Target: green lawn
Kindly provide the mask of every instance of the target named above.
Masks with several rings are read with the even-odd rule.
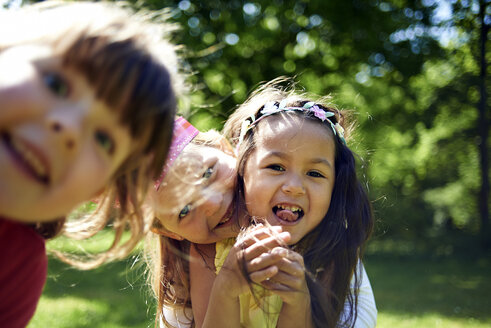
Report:
[[[408,328],[413,327],[433,327],[450,328],[491,327],[491,283],[490,279],[491,263],[489,259],[473,260],[440,259],[438,260],[373,256],[367,258],[365,263],[373,288],[379,312],[377,327],[387,328],[392,327]]]
[[[397,327],[404,328],[408,327],[477,328],[491,327],[491,260],[484,257],[469,256],[465,258],[438,258],[394,255],[389,253],[369,253],[364,262],[373,287],[379,313],[377,327],[387,328]],[[80,271],[70,268],[54,259],[50,259],[48,281],[34,318],[28,328],[63,327],[153,327],[154,319],[154,304],[142,274],[142,267],[132,268],[133,259],[107,265],[93,271]],[[49,245],[60,249],[74,249],[61,239]]]

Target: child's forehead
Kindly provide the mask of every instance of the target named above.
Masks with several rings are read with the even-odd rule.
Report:
[[[306,116],[302,113],[291,111],[293,112],[283,112],[268,116],[263,118],[258,124],[258,129],[257,129],[259,133],[268,132],[273,132],[284,131],[292,129],[296,130],[300,129],[301,130],[305,127],[311,128],[320,129],[325,125],[325,129],[329,130],[328,126],[324,123],[317,119]]]
[[[327,139],[332,139],[333,137],[330,127],[325,123],[321,122],[320,120],[308,118],[300,114],[288,112],[269,116],[260,121],[257,127],[257,131],[255,135],[256,143],[258,145],[263,145],[273,139],[277,142],[279,137],[286,143],[290,140],[298,136],[304,131],[311,130],[316,131],[319,137],[324,137]]]
[[[225,153],[221,149],[214,147],[202,144],[189,144],[182,152],[178,157],[175,162],[172,166],[171,170],[180,171],[188,171],[191,169],[200,169],[209,162],[214,159]]]
[[[199,169],[204,165],[205,161],[205,153],[201,149],[204,147],[196,147],[198,148],[193,147],[193,149],[186,149],[181,153],[173,164],[170,171],[174,173],[174,174],[178,173],[182,174],[188,172],[192,172]],[[188,146],[187,148],[192,148]]]

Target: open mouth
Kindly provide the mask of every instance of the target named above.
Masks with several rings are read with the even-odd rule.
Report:
[[[35,180],[42,184],[48,185],[49,183],[48,167],[43,157],[31,146],[25,142],[12,136],[6,132],[2,132],[0,135],[3,142],[20,169]]]
[[[226,212],[216,227],[220,227],[224,225],[230,221],[231,221],[232,216],[233,212],[233,202],[231,202]]]
[[[273,213],[282,221],[289,223],[293,223],[299,220],[304,216],[304,212],[302,208],[295,206],[290,205],[278,204],[272,208]]]

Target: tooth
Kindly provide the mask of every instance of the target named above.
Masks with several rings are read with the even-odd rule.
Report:
[[[18,153],[22,155],[25,160],[33,169],[39,176],[44,176],[46,173],[46,168],[36,155],[27,148],[22,142],[18,141],[18,139],[14,138],[12,138],[11,143],[14,148]]]
[[[35,169],[40,176],[44,175],[44,171],[42,163],[36,158],[35,159],[33,162],[33,165]]]

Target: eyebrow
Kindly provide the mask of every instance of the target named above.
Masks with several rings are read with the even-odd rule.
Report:
[[[334,168],[332,164],[329,160],[322,158],[314,158],[311,162],[311,163],[316,164],[323,164],[331,168]]]
[[[330,161],[324,158],[320,157],[315,157],[317,158],[313,158],[310,162],[313,164],[323,164],[333,169],[334,167]],[[265,157],[278,157],[282,159],[286,159],[290,156],[289,155],[283,152],[275,151],[271,151],[267,153]]]

